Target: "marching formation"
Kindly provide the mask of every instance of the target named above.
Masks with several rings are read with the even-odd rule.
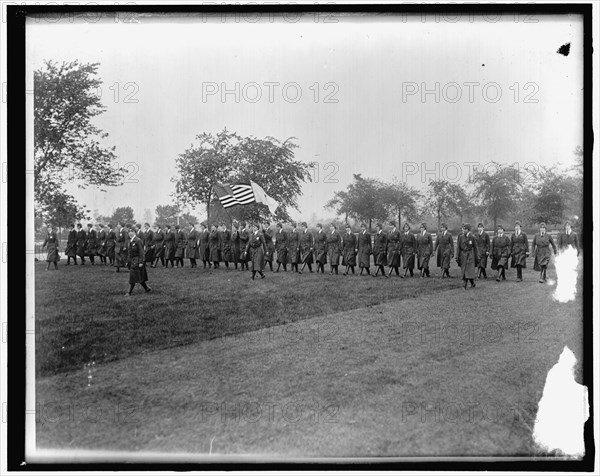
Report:
[[[441,279],[450,277],[451,260],[455,257],[466,290],[468,284],[475,288],[475,277],[487,279],[488,257],[491,269],[496,271],[496,281],[506,280],[506,268],[516,268],[517,282],[522,281],[522,270],[530,253],[528,238],[517,220],[512,235],[506,234],[503,225],[498,225],[496,235],[491,239],[481,222],[475,232],[467,222],[455,242],[446,225],[442,224],[435,240],[427,230],[427,223],[421,223],[418,233],[414,233],[406,222],[400,231],[392,220],[387,231],[380,222],[374,234],[368,232],[363,222],[357,235],[348,223],[342,232],[332,223],[327,231],[318,223],[314,233],[308,230],[307,223],[293,224],[287,229],[279,222],[274,229],[267,225],[233,222],[230,230],[225,224],[212,224],[209,231],[205,224],[189,224],[186,230],[179,226],[126,225],[120,222],[117,227],[87,224],[87,232],[81,224],[71,225],[66,246],[67,265],[85,265],[87,257],[91,265],[99,264],[115,266],[117,272],[126,267],[130,272],[130,294],[137,282],[149,293],[153,290],[146,285],[147,277],[146,264],[155,269],[159,262],[162,267],[184,267],[186,258],[193,269],[202,261],[204,269],[221,269],[250,270],[252,280],[257,274],[264,278],[266,265],[272,272],[289,271],[301,274],[307,269],[311,274],[316,263],[316,272],[325,273],[325,265],[329,263],[329,274],[337,274],[340,263],[344,268],[343,275],[356,274],[355,267],[359,268],[359,275],[390,277],[393,273],[401,278],[414,277],[415,266],[419,271],[421,279],[430,277],[430,259],[435,256]],[[539,283],[545,282],[547,267],[551,258],[550,248],[556,255],[557,246],[542,222],[532,242],[535,270],[540,272]],[[48,270],[53,262],[56,270],[60,256],[57,235],[52,227],[48,227],[48,232],[42,248],[47,247]],[[568,221],[558,239],[558,248],[563,249],[570,246],[579,251],[578,238]],[[372,254],[375,272],[371,272]]]

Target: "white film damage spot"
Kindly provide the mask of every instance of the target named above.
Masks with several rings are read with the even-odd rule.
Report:
[[[568,248],[556,255],[555,263],[557,278],[557,286],[553,295],[554,299],[559,302],[564,303],[571,301],[575,299],[577,278],[578,276],[577,269],[578,261],[577,250],[574,248],[569,246]]]

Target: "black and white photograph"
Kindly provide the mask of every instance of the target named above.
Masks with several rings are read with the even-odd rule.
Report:
[[[597,84],[592,86],[592,45],[597,72],[598,4],[378,4],[167,4],[111,2],[3,5],[9,29],[18,22],[6,48],[21,42],[23,85],[3,84],[3,108],[8,98],[8,180],[8,223],[3,212],[3,232],[25,249],[25,255],[7,254],[25,275],[16,285],[8,273],[8,298],[25,283],[23,311],[3,315],[3,346],[22,325],[22,352],[8,355],[23,365],[22,409],[24,460],[28,465],[123,463],[214,464],[340,463],[378,465],[478,462],[480,470],[505,462],[512,471],[549,463],[545,470],[597,471],[598,322],[592,299],[597,260],[592,233],[597,204],[598,153],[591,127],[598,124]],[[10,115],[12,96],[22,95],[21,123]],[[23,168],[23,187],[11,187],[13,164]],[[25,228],[12,228],[17,212]]]

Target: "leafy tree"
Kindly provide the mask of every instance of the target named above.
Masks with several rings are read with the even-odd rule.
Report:
[[[582,185],[580,179],[565,174],[552,168],[543,167],[538,172],[536,176],[535,198],[532,203],[530,217],[532,221],[536,223],[543,222],[554,224],[561,223],[566,213],[570,200],[578,195]]]
[[[59,64],[46,60],[44,67],[34,72],[34,197],[36,205],[36,212],[49,217],[54,213],[53,202],[69,201],[69,206],[78,206],[74,198],[65,194],[63,187],[65,172],[83,188],[92,185],[100,187],[117,185],[121,184],[125,170],[115,167],[115,147],[106,148],[100,143],[109,135],[92,124],[92,119],[105,110],[96,91],[102,82],[96,76],[99,63],[81,64],[77,61]]]
[[[480,201],[481,208],[489,217],[493,219],[495,231],[497,225],[498,219],[506,217],[511,210],[515,210],[521,189],[517,174],[511,169],[504,169],[500,163],[492,162],[495,168],[495,172],[489,173],[488,169],[476,172],[473,176],[472,181],[474,186],[473,199]]]
[[[418,201],[423,197],[417,190],[396,179],[393,183],[385,183],[381,185],[380,194],[383,205],[386,209],[389,216],[393,216],[397,221],[400,228],[403,221],[408,221],[417,218],[418,214]]]
[[[384,203],[383,184],[379,181],[375,179],[363,178],[361,174],[353,174],[354,182],[348,186],[347,191],[340,191],[335,193],[333,198],[326,203],[325,208],[334,209],[339,216],[343,214],[356,220],[365,221],[369,223],[369,230],[372,226],[372,220],[385,220],[389,214]]]
[[[126,206],[128,207],[118,207],[114,212],[110,221],[116,225],[120,222],[127,224],[132,224],[134,221],[134,213],[132,207]]]
[[[297,198],[301,193],[301,183],[311,179],[310,169],[315,167],[313,163],[305,163],[294,160],[294,149],[298,147],[290,138],[283,142],[271,137],[260,139],[249,137],[241,137],[224,129],[215,135],[204,133],[196,136],[197,144],[193,144],[176,159],[179,176],[172,178],[176,185],[176,198],[184,204],[193,206],[200,202],[206,206],[207,219],[210,223],[211,203],[213,196],[212,188],[215,182],[225,183],[248,182],[252,180],[261,186],[269,196],[278,201],[280,205],[276,211],[276,219],[289,220],[288,208],[297,208]],[[270,215],[267,207],[262,204],[252,204],[243,207],[237,206],[227,210],[239,219],[264,220]]]
[[[189,213],[185,213],[181,212],[177,205],[158,205],[156,208],[156,216],[155,223],[159,225],[170,224],[178,224],[187,226],[188,223],[199,223],[196,217]]]
[[[460,218],[461,225],[464,222],[464,216],[474,211],[473,200],[469,193],[465,189],[463,186],[456,184],[450,183],[448,189],[448,194],[450,198],[450,202],[449,204],[451,212]]]
[[[452,214],[458,215],[462,218],[468,206],[469,200],[465,191],[460,185],[451,183],[444,180],[433,180],[429,182],[429,190],[427,194],[425,205],[425,209],[437,218],[437,225],[439,230],[442,218],[447,218]]]
[[[72,196],[64,193],[58,193],[52,195],[52,201],[47,203],[52,211],[48,210],[42,214],[47,217],[46,223],[61,228],[66,227],[73,223],[87,219],[89,219],[90,210],[82,210],[77,204]]]

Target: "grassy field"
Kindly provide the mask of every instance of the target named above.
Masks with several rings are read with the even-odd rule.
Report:
[[[476,289],[462,290],[460,280],[379,278],[267,272],[267,279],[251,282],[248,272],[194,269],[150,269],[150,284],[156,292],[145,295],[139,287],[132,298],[124,298],[128,275],[106,267],[64,267],[47,273],[42,262],[36,265],[36,415],[38,448],[84,448],[141,451],[300,456],[535,455],[531,431],[547,373],[566,345],[582,359],[582,311],[581,288],[575,302],[560,305],[551,299],[554,286],[537,284],[537,273],[527,268],[523,283],[515,283],[513,270],[507,282],[478,281]],[[575,372],[580,383],[582,370],[579,364]]]

